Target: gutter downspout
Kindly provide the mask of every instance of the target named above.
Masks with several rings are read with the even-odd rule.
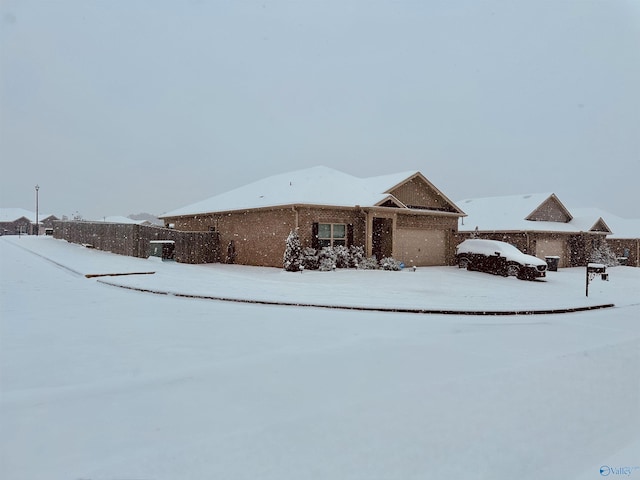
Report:
[[[295,205],[291,207],[293,212],[294,212],[295,217],[294,222],[294,228],[296,231],[299,227],[299,213]]]

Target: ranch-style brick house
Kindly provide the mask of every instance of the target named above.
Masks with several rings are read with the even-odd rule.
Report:
[[[220,237],[221,261],[248,265],[282,267],[286,240],[291,230],[297,230],[303,247],[319,248],[324,246],[349,245],[364,246],[367,256],[392,257],[408,266],[447,265],[451,260],[455,251],[458,220],[466,214],[418,171],[362,179],[327,167],[318,167],[276,175],[167,213],[161,216],[166,226],[184,231],[216,231]]]
[[[522,251],[542,259],[549,257],[559,257],[559,267],[583,266],[587,263],[593,249],[597,248],[612,231],[603,217],[593,210],[584,210],[571,213],[554,193],[539,193],[533,194],[467,199],[456,202],[469,216],[460,220],[459,235],[461,239],[473,237],[504,241],[514,245]]]
[[[25,209],[19,208],[0,208],[0,235],[4,235],[35,234],[35,213]],[[53,222],[59,220],[56,216],[49,214],[38,214],[40,224],[39,233],[44,234],[45,230],[53,227]]]

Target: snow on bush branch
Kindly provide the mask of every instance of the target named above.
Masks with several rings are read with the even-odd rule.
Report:
[[[620,265],[615,254],[610,247],[606,241],[602,241],[598,247],[593,250],[590,257],[590,262],[596,263],[603,264],[607,266],[615,266]]]

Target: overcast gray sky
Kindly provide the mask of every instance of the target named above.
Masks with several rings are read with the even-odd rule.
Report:
[[[60,215],[78,212],[86,218],[146,212],[160,214],[273,174],[322,164],[361,177],[418,169],[451,199],[521,193],[554,192],[569,206],[597,206],[626,217],[640,217],[640,2],[633,0],[432,1],[428,0],[292,0],[232,1],[0,0],[0,109],[1,207],[35,208],[35,184],[40,184],[40,211]]]

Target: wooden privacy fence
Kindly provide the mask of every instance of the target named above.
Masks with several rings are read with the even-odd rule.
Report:
[[[217,232],[189,232],[159,227],[130,224],[78,221],[54,221],[53,234],[54,238],[65,240],[72,243],[83,244],[101,250],[118,254],[142,258],[148,258],[150,249],[149,241],[169,240],[175,242],[175,258],[176,262],[195,264],[219,262],[220,254],[219,240]]]

